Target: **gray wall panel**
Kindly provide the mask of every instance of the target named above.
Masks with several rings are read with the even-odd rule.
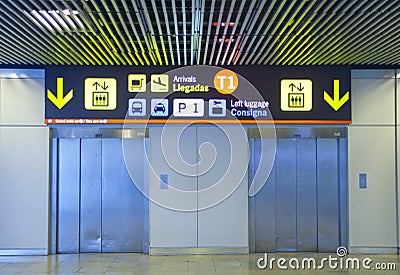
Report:
[[[377,252],[390,250],[395,251],[397,243],[396,220],[396,194],[395,137],[395,127],[374,127],[370,126],[360,127],[352,127],[349,127],[349,235],[350,251],[359,251],[358,248],[370,248],[370,251]],[[366,188],[359,188],[359,173],[367,173],[367,181]]]
[[[395,86],[394,70],[392,70],[393,75],[391,79],[352,79],[352,93],[351,97],[352,105],[352,126],[359,125],[395,125],[395,94],[394,90]],[[379,104],[375,103],[379,102]]]
[[[46,127],[0,127],[0,254],[20,253],[23,254],[34,253],[47,254],[49,242],[48,224],[49,218],[48,214],[49,208],[49,153],[48,149],[49,143],[49,129]]]
[[[296,251],[296,139],[278,139],[277,143],[276,162],[276,251]]]
[[[334,139],[317,139],[317,175],[318,209],[318,252],[335,252],[339,244],[339,195],[338,150],[338,140]]]
[[[59,139],[59,160],[58,175],[59,175],[58,190],[58,245],[57,249],[58,253],[79,253],[79,201],[80,179],[80,139]]]
[[[151,165],[149,179],[149,191],[150,197],[158,202],[167,203],[176,200],[181,203],[188,208],[197,208],[197,194],[194,192],[186,194],[177,198],[177,194],[172,188],[164,189],[160,189],[160,173],[168,174],[170,185],[181,190],[197,190],[197,177],[190,176],[186,176],[175,171],[166,162],[161,145],[161,139],[164,128],[168,127],[172,131],[164,133],[166,139],[175,140],[173,132],[180,127],[168,126],[163,127],[150,127],[150,157]],[[150,202],[150,248],[183,247],[197,247],[197,212],[193,211],[189,212],[182,212],[172,209],[165,208],[153,202]],[[184,130],[179,141],[180,148],[183,159],[189,163],[193,164],[197,163],[196,144],[196,127],[189,127]]]
[[[297,139],[297,217],[297,251],[317,251],[317,217],[316,166],[316,139]]]
[[[243,131],[241,127],[229,126],[219,127],[209,126],[207,127],[197,127],[197,148],[199,148],[199,155],[208,153],[201,151],[203,144],[210,143],[215,147],[217,156],[215,162],[212,166],[206,173],[198,175],[198,205],[201,210],[203,207],[212,206],[198,212],[198,247],[248,247],[248,178],[247,174],[248,158],[248,151],[245,147],[247,140],[247,135]],[[220,194],[222,196],[215,196],[215,199],[211,199],[211,195]],[[207,188],[213,188],[212,193],[207,191]]]
[[[102,172],[101,161],[102,157],[101,150],[101,139],[81,139],[81,188],[80,231],[80,252],[101,252],[101,206],[102,192],[101,187]]]
[[[0,94],[0,107],[1,119],[0,124],[29,125],[44,125],[44,106],[45,98],[44,79],[0,79],[2,90]]]

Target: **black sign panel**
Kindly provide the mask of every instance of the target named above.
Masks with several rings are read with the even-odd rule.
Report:
[[[47,66],[46,71],[46,123],[55,124],[140,123],[170,123],[193,122],[243,123],[328,124],[351,124],[350,87],[350,67],[340,66],[237,66],[224,68],[208,66],[167,67],[110,66]]]

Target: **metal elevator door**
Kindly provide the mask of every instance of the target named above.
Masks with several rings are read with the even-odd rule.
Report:
[[[251,250],[255,252],[287,252],[291,251],[318,252],[332,252],[342,245],[347,246],[347,151],[346,138],[285,138],[279,137],[277,141],[275,162],[270,175],[262,189],[250,201],[250,214],[252,221],[250,230]],[[261,143],[267,141],[262,138],[255,138],[250,140],[252,165],[259,165]],[[255,169],[251,166],[250,173]]]
[[[129,175],[125,165],[122,147],[122,138],[91,138],[79,139],[61,138],[53,140],[53,150],[57,150],[57,182],[53,189],[53,193],[56,193],[57,207],[55,211],[57,217],[54,223],[56,238],[56,253],[101,252],[143,252],[144,248],[145,199],[133,182]],[[129,139],[130,146],[135,149],[137,171],[145,177],[143,164],[144,156],[143,139]]]

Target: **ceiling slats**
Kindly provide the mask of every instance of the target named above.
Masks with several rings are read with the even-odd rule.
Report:
[[[400,0],[338,0],[334,1],[314,0],[293,1],[285,0],[118,0],[1,0],[0,5],[0,65],[33,65],[48,64],[71,65],[127,65],[131,66],[152,65],[256,65],[330,65],[334,64],[367,65],[399,65],[400,35]]]

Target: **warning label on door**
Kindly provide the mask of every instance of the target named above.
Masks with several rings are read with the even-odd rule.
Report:
[[[281,98],[280,96],[281,102],[281,111],[311,111],[312,107],[312,81],[309,79],[282,79],[281,82]]]

